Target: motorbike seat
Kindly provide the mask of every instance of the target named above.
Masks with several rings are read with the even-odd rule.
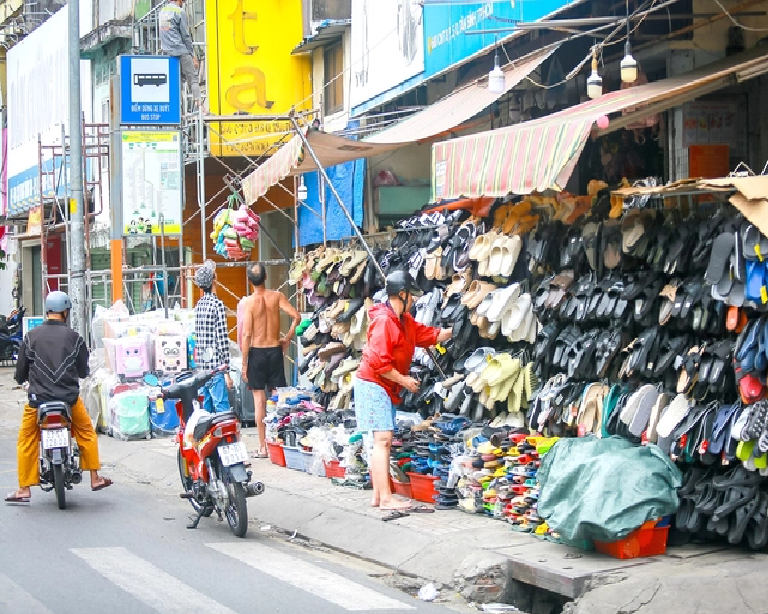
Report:
[[[194,426],[193,437],[196,441],[202,440],[209,431],[218,424],[225,422],[238,420],[237,416],[232,412],[225,412],[217,414],[213,414],[209,416],[202,417]]]

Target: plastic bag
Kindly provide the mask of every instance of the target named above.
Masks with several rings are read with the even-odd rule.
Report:
[[[545,456],[537,475],[541,488],[538,505],[538,515],[547,520],[550,530],[559,533],[564,543],[580,543],[586,540],[615,541],[624,537],[647,522],[676,512],[679,505],[677,490],[682,484],[682,473],[655,445],[637,446],[620,437],[601,439],[591,438],[560,439]]]

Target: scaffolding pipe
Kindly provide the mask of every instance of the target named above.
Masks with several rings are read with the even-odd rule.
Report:
[[[383,280],[386,276],[362,234],[345,206],[322,165],[319,160],[295,117],[291,116],[291,120],[296,131],[300,137],[306,149],[309,153],[322,177],[326,182],[337,201],[342,211],[348,220],[350,224]],[[323,224],[323,229],[325,233],[325,224]]]
[[[203,107],[202,102],[198,106],[198,114],[197,129],[198,133],[197,160],[197,175],[198,183],[197,188],[198,194],[197,199],[201,217],[201,238],[202,260],[205,261],[207,256],[206,237],[206,222],[205,211],[206,207],[205,192],[204,161],[204,139],[203,130],[204,126]]]

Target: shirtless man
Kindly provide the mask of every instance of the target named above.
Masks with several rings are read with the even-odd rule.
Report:
[[[259,448],[256,458],[267,458],[266,437],[264,419],[266,415],[266,390],[286,386],[284,368],[283,354],[288,347],[301,318],[299,313],[290,303],[283,293],[265,289],[266,271],[262,264],[256,263],[248,268],[247,275],[253,287],[253,293],[246,301],[243,320],[242,351],[243,359],[242,370],[253,393],[259,441]],[[281,310],[294,319],[286,336],[280,336],[280,314]]]

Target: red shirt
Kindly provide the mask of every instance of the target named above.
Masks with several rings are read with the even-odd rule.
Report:
[[[386,304],[380,304],[372,307],[369,312],[369,325],[367,335],[367,341],[356,376],[360,379],[378,384],[385,389],[394,404],[400,404],[399,394],[401,386],[381,376],[395,369],[404,376],[408,374],[416,347],[427,348],[436,344],[440,329],[423,325],[417,321],[408,313],[403,314],[402,318],[398,318],[390,306]]]

